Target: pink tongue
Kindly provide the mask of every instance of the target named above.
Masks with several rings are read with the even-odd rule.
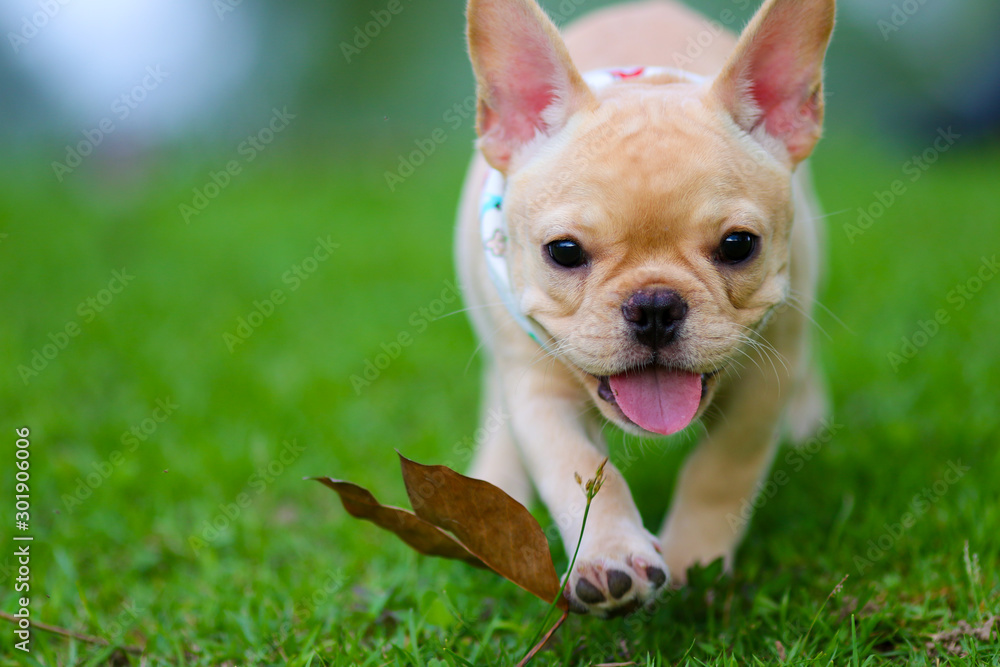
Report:
[[[686,427],[694,417],[701,401],[702,383],[701,375],[682,371],[671,370],[658,366],[652,366],[643,370],[609,377],[609,384],[619,406],[628,418],[645,430],[665,435],[676,433]]]

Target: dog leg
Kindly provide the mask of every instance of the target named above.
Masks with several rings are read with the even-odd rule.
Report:
[[[483,413],[481,424],[482,441],[479,445],[469,472],[469,476],[486,481],[498,487],[523,505],[528,506],[533,496],[531,484],[511,432],[510,415],[504,402],[496,369],[491,364],[484,374],[484,392]]]
[[[740,514],[744,500],[753,502],[756,486],[770,465],[777,441],[772,427],[752,434],[737,425],[726,427],[710,434],[696,449],[685,464],[680,476],[670,512],[660,533],[665,559],[674,575],[675,583],[685,583],[687,568],[697,564],[707,564],[722,556],[727,572],[732,569],[733,555],[748,523]]]
[[[724,416],[710,426],[708,434],[686,461],[679,478],[670,512],[660,532],[665,559],[677,583],[683,583],[688,568],[695,564],[708,564],[722,556],[726,570],[731,570],[734,552],[749,522],[749,517],[741,513],[756,496],[758,485],[769,469],[778,443],[780,424],[787,399],[795,390],[796,369],[801,365],[804,348],[801,344],[802,319],[796,315],[787,315],[771,327],[775,348],[767,358],[756,349],[746,351],[750,357],[742,371],[743,376],[727,393],[716,397],[716,403]]]
[[[547,363],[512,368],[503,374],[503,391],[510,410],[512,429],[524,462],[538,492],[558,526],[567,553],[571,558],[579,539],[586,502],[585,493],[573,477],[577,474],[584,480],[591,479],[606,456],[603,443],[595,442],[591,434],[597,431],[586,422],[586,397],[566,372]],[[605,468],[605,482],[592,504],[578,557],[567,587],[571,607],[575,612],[609,616],[625,613],[644,605],[667,580],[668,572],[660,555],[657,539],[645,529],[626,483],[620,472],[609,464]]]

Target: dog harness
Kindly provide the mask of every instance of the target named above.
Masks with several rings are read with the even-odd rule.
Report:
[[[485,181],[480,201],[480,227],[482,243],[489,275],[502,301],[510,314],[526,333],[544,349],[550,350],[548,333],[523,312],[513,291],[507,259],[509,244],[508,228],[503,208],[506,185],[504,175],[491,167]],[[584,74],[584,79],[592,91],[596,92],[615,82],[639,80],[643,78],[666,74],[677,76],[693,81],[701,78],[681,70],[665,67],[637,67],[633,68],[615,68],[595,70]]]

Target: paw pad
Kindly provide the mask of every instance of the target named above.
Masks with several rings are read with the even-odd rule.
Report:
[[[663,570],[657,567],[650,566],[646,568],[646,573],[647,577],[654,586],[658,588],[664,585],[667,579],[666,574]]]
[[[606,599],[603,593],[593,584],[585,578],[581,578],[576,585],[576,596],[583,602],[589,604],[597,604],[605,601]]]
[[[632,588],[632,580],[630,576],[621,570],[612,569],[607,571],[608,591],[616,600],[621,598]]]

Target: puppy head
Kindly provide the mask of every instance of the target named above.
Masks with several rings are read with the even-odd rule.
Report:
[[[522,311],[550,333],[556,354],[583,381],[605,416],[627,429],[669,434],[685,428],[710,400],[720,371],[738,360],[774,309],[787,298],[789,287],[789,238],[793,214],[790,177],[796,165],[808,156],[819,138],[822,120],[822,63],[833,25],[834,0],[767,0],[742,36],[728,63],[714,80],[704,81],[679,73],[619,82],[593,93],[572,63],[554,26],[532,0],[470,0],[468,41],[479,89],[478,144],[487,161],[508,178],[503,210],[508,223],[510,276]]]

